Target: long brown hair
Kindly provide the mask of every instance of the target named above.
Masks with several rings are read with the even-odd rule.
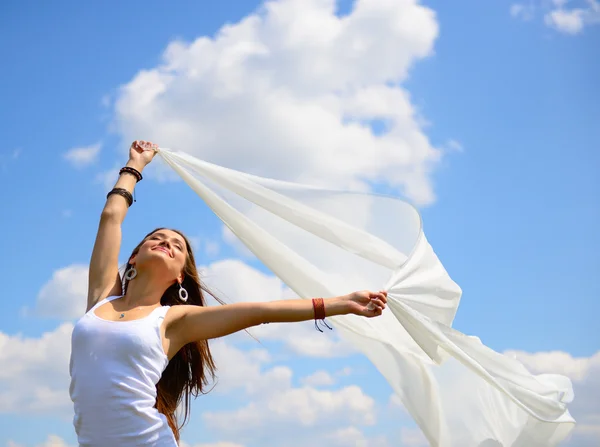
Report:
[[[212,357],[207,340],[202,340],[186,345],[170,360],[157,385],[157,397],[155,407],[160,412],[165,415],[177,441],[180,439],[180,430],[189,420],[191,397],[196,397],[200,394],[205,394],[205,388],[215,377],[216,366]],[[187,248],[187,255],[183,271],[184,275],[182,286],[188,293],[187,305],[206,306],[204,294],[208,293],[220,303],[225,303],[216,297],[201,283],[190,242],[181,231],[170,229],[180,235],[185,240]],[[179,298],[179,284],[176,282],[163,293],[160,301],[161,305],[175,306],[183,304]],[[130,258],[139,252],[141,245],[155,232],[166,228],[157,228],[146,235],[133,251]],[[185,403],[182,422],[178,423],[176,411],[181,402]],[[123,293],[127,291],[128,280],[124,280]],[[128,263],[126,267],[126,272],[132,265]]]

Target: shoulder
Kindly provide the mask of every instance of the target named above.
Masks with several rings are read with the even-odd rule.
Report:
[[[207,309],[203,306],[187,305],[163,306],[167,307],[162,328],[165,339],[169,340],[170,347],[176,352],[184,345],[196,339],[193,335],[190,329],[199,325],[194,323],[197,319],[193,317],[203,313]]]
[[[165,314],[165,324],[168,326],[172,326],[177,324],[184,320],[188,316],[200,313],[205,310],[205,306],[188,305],[180,304],[182,305],[168,306],[163,306]]]

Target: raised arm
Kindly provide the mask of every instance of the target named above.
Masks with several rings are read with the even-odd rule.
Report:
[[[220,306],[205,307],[184,305],[175,306],[168,312],[166,337],[169,341],[169,354],[173,355],[185,344],[196,341],[221,337],[254,326],[264,323],[281,322],[295,322],[315,319],[315,312],[312,300],[306,299],[296,299],[257,303],[239,303]],[[348,314],[353,314],[368,317],[373,317],[381,315],[387,301],[387,293],[383,291],[379,292],[362,291],[339,297],[324,299],[326,317]]]
[[[108,197],[100,218],[99,226],[89,266],[87,311],[98,302],[108,296],[121,294],[121,279],[118,272],[118,259],[121,241],[121,226],[129,207],[126,198],[118,194],[113,194]],[[126,165],[135,169],[141,173],[144,168],[153,158],[155,151],[149,149],[148,143],[135,141],[131,146],[129,160]],[[124,173],[119,176],[114,188],[122,188],[132,194],[137,180],[135,176],[129,173]]]

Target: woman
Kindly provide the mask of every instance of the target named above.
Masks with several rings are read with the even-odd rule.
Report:
[[[74,423],[80,446],[177,446],[179,439],[179,430],[188,417],[190,398],[202,392],[214,373],[215,367],[207,341],[264,323],[321,320],[327,316],[353,314],[369,317],[381,315],[386,303],[386,292],[358,292],[333,298],[307,300],[301,299],[259,303],[239,303],[221,306],[206,307],[191,247],[186,237],[178,231],[162,228],[149,233],[136,247],[129,258],[123,282],[118,271],[118,260],[121,238],[121,225],[132,202],[132,194],[135,184],[142,179],[141,172],[156,154],[153,143],[137,141],[131,145],[129,161],[121,171],[114,189],[109,192],[102,214],[89,268],[89,288],[86,314],[75,325],[72,338],[70,395],[75,407]],[[180,402],[184,404],[183,424],[176,420],[176,410]]]

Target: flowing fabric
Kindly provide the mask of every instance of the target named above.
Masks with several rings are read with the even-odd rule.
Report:
[[[518,361],[496,352],[482,344],[478,338],[462,334],[451,327],[460,301],[461,289],[448,275],[423,233],[420,214],[414,207],[400,199],[372,194],[336,191],[258,177],[208,163],[182,152],[159,148],[159,155],[201,198],[254,255],[300,297],[335,296],[359,290],[388,290],[388,307],[380,317],[369,319],[353,315],[337,316],[329,319],[345,339],[367,356],[389,383],[432,446],[447,447],[547,447],[556,445],[568,435],[575,423],[566,406],[573,398],[571,381],[564,376],[548,374],[533,375]]]

